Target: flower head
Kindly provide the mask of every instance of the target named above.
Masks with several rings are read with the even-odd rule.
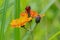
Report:
[[[14,20],[11,22],[11,26],[16,27],[20,27],[24,25],[31,20],[32,20],[32,17],[30,17],[28,18],[27,14],[21,14],[21,17],[18,19]]]
[[[38,14],[36,11],[31,10],[30,13],[31,17],[35,18]]]
[[[41,19],[40,15],[36,16],[36,20],[35,18],[36,23],[39,23]]]
[[[35,11],[31,10],[31,8],[32,7],[28,6],[24,9],[27,10],[21,13],[20,14],[20,18],[16,19],[17,20],[13,20],[12,19],[11,26],[16,27],[21,27],[25,25],[27,25],[25,24],[33,19],[31,18],[36,18],[36,23],[39,23],[42,16],[40,15]],[[44,15],[43,14],[43,16],[44,16]]]

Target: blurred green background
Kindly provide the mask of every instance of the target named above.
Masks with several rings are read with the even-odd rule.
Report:
[[[0,0],[0,40],[60,40],[60,0]],[[45,14],[45,15],[41,20],[41,21],[36,27],[33,31],[31,35],[31,32],[28,32],[22,28],[13,28],[10,26],[11,20],[13,20],[20,17],[19,13],[20,14],[23,10],[24,11],[26,6],[27,6],[30,5],[33,11],[34,9],[36,11],[40,14]],[[31,24],[33,27],[35,22],[34,21],[34,20],[34,18]],[[28,26],[29,26],[29,24],[25,25]],[[33,36],[32,37],[32,35],[33,35]]]

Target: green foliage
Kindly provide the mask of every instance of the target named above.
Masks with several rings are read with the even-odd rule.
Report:
[[[60,40],[60,0],[0,0],[0,40]],[[32,10],[34,10],[38,12],[40,14],[46,14],[41,20],[41,22],[36,26],[34,19],[32,20],[31,25],[31,30],[34,30],[32,32],[30,31],[25,30],[22,28],[12,28],[10,24],[12,20],[13,20],[20,17],[20,13],[25,10],[26,5],[27,6],[30,5]],[[28,22],[26,26],[29,26]],[[29,29],[29,27],[25,27],[28,29]]]

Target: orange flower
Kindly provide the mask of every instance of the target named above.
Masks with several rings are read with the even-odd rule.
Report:
[[[30,14],[32,18],[33,16],[33,18],[37,16],[38,14],[36,11],[30,10]],[[28,17],[28,13],[25,11],[26,12],[22,12],[20,15],[20,16],[25,17],[25,16]]]
[[[20,17],[26,17],[27,19],[28,15],[26,12],[22,12],[20,15]]]
[[[35,11],[31,10],[30,13],[31,17],[35,17],[39,14]]]
[[[30,13],[31,17],[28,17],[28,13],[27,12],[23,12],[20,14],[20,18],[12,21],[11,24],[11,26],[15,27],[19,27],[24,25],[28,22],[32,20],[32,18],[34,18],[39,14],[36,12],[31,10]],[[44,14],[39,16],[42,16],[40,17],[46,16]]]
[[[17,27],[17,18],[16,20],[12,20],[11,25],[11,26],[16,27]]]
[[[14,20],[11,22],[11,26],[15,27],[19,27],[24,25],[31,20],[32,20],[32,17],[30,17],[28,18],[25,14],[24,17],[22,16],[18,19]]]
[[[22,20],[22,22],[19,18],[18,20],[14,20],[11,22],[11,26],[14,27],[18,27],[22,26],[26,24],[26,22]]]
[[[32,17],[28,17],[30,18],[26,18],[26,22],[28,22],[32,20]]]
[[[11,24],[11,26],[15,27],[19,27],[24,25],[28,22],[32,20],[32,18],[34,18],[39,15],[36,11],[30,10],[32,9],[28,6],[26,9],[26,11],[25,11],[20,14],[20,18],[12,21]],[[43,17],[45,15],[40,16],[42,15],[39,16]]]

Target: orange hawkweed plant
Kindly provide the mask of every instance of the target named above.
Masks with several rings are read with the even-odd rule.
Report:
[[[11,26],[14,27],[18,27],[19,28],[25,25],[26,25],[26,23],[30,22],[33,18],[37,18],[35,19],[36,23],[39,23],[41,18],[45,15],[40,15],[35,11],[31,10],[31,7],[29,6],[28,5],[25,9],[25,11],[20,13],[20,18],[16,19],[11,21]]]

